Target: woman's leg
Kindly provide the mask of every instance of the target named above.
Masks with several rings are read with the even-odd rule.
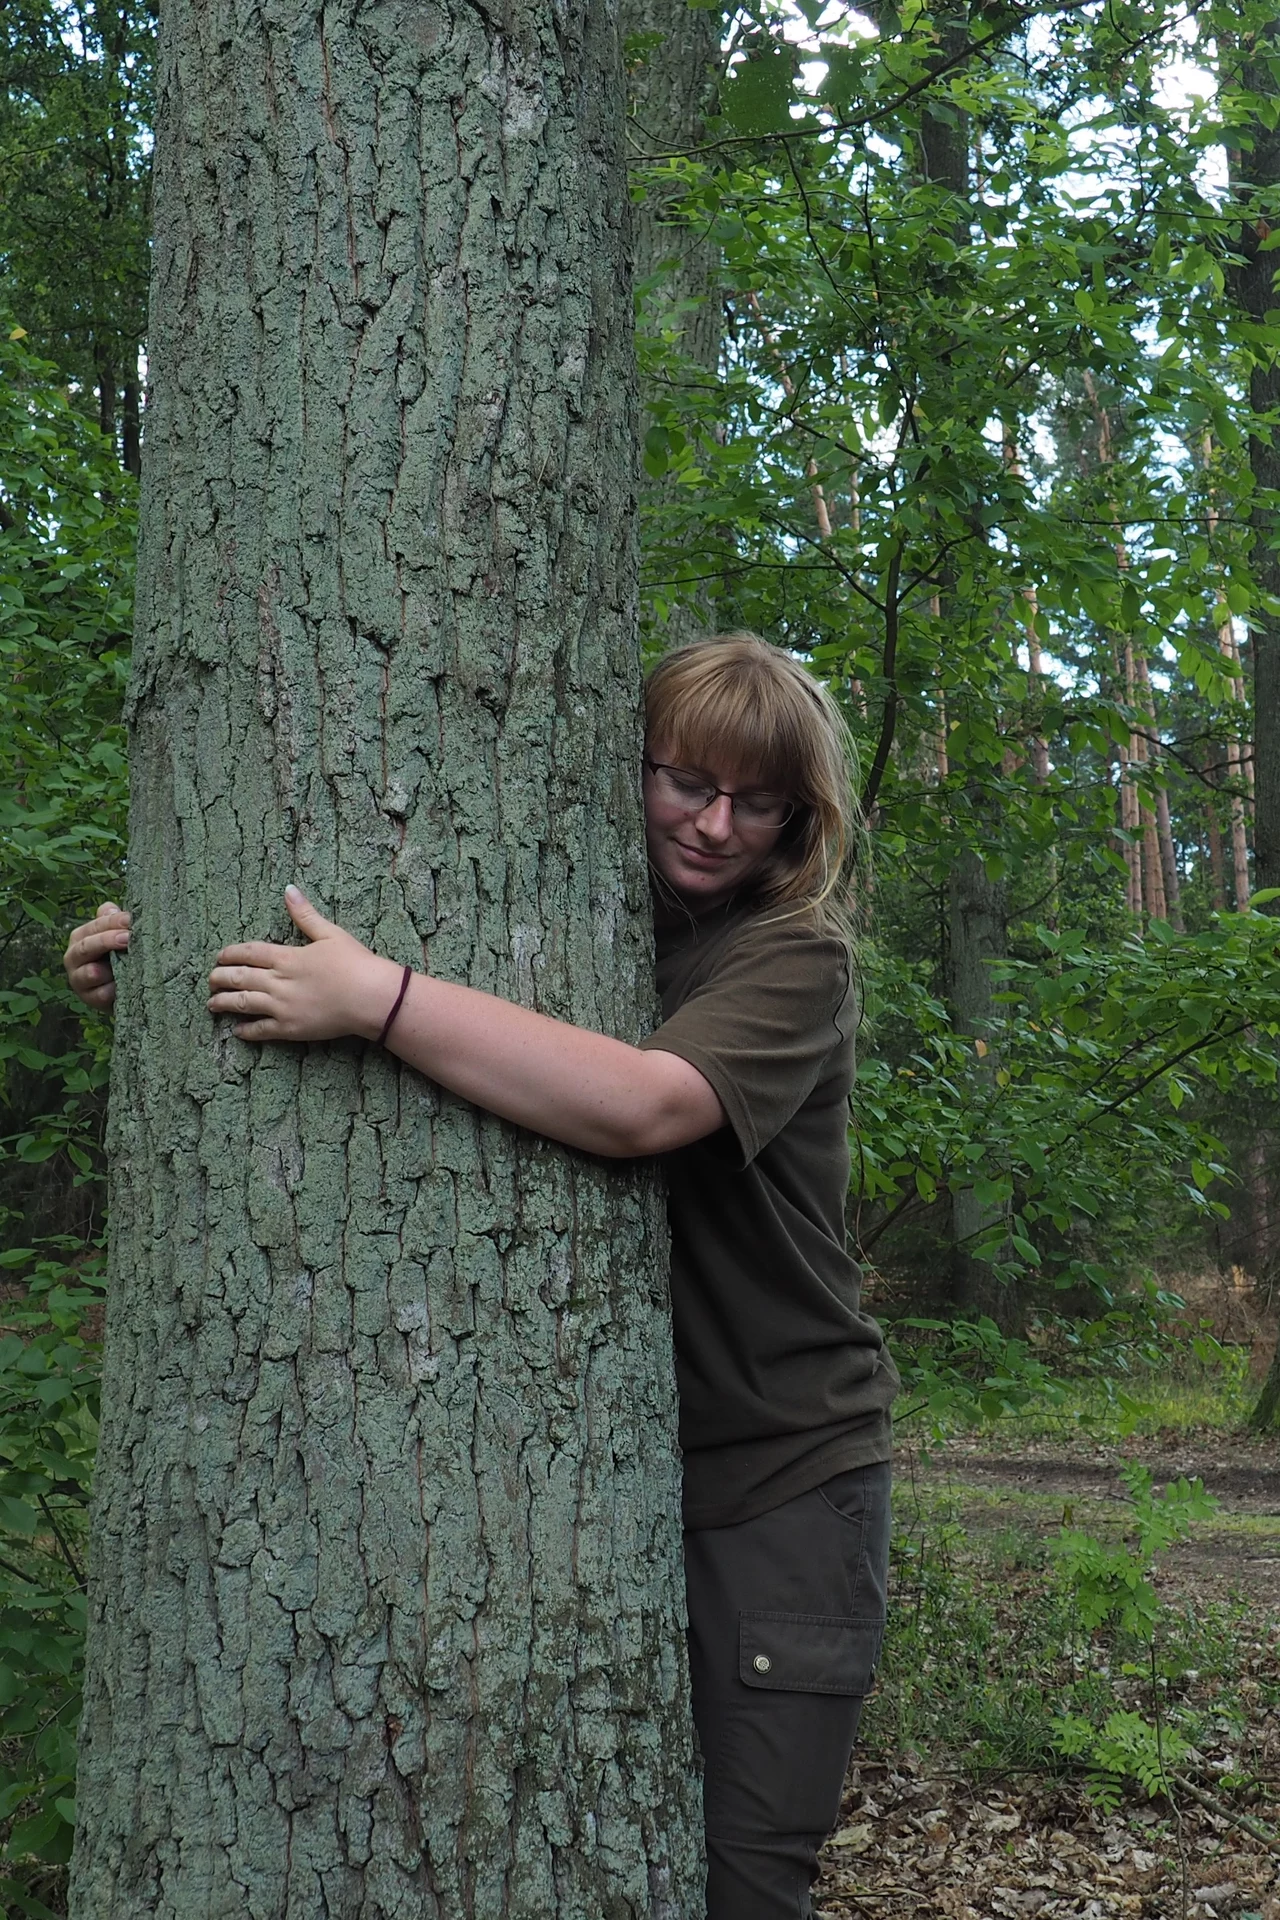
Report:
[[[884,1628],[891,1469],[886,1463],[844,1473],[759,1518],[730,1527],[692,1531],[685,1536],[693,1710],[703,1756],[708,1862],[707,1920],[809,1920],[817,1852],[837,1818],[842,1785]]]

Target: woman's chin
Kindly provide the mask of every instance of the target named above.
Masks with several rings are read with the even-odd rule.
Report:
[[[734,871],[708,867],[700,864],[681,862],[674,873],[667,875],[668,882],[688,906],[714,906],[726,900],[737,888],[738,880]]]

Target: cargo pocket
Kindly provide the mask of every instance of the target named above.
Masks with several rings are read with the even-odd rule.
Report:
[[[877,1620],[777,1612],[740,1612],[739,1678],[749,1687],[794,1692],[863,1696],[869,1691],[884,1632],[884,1621]]]

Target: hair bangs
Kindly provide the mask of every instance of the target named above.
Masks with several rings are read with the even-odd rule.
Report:
[[[650,728],[679,764],[701,770],[716,765],[734,778],[799,797],[799,781],[803,773],[803,754],[793,729],[780,724],[767,688],[758,685],[758,676],[738,672],[726,660],[695,684],[671,689],[673,699],[656,703],[663,711],[650,715]]]

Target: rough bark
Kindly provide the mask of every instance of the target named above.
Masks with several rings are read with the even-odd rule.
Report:
[[[653,1008],[638,791],[638,699],[632,542],[634,406],[617,27],[603,0],[519,0],[499,16],[461,3],[169,0],[160,51],[155,264],[136,661],[130,700],[133,791],[128,877],[137,933],[121,978],[112,1092],[112,1266],[72,1909],[79,1920],[624,1920],[694,1920],[702,1911],[698,1793],[686,1701],[677,1465],[662,1201],[647,1167],[596,1162],[489,1119],[361,1044],[251,1050],[204,1015],[204,973],[227,939],[285,935],[280,889],[292,877],[356,935],[397,958],[622,1036],[639,1034]]]

